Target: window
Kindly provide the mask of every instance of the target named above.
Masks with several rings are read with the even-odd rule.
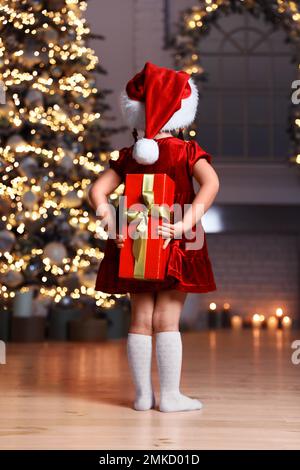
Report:
[[[210,33],[198,43],[201,62],[209,79],[202,86],[197,120],[198,136],[201,145],[218,158],[228,161],[285,161],[290,145],[287,129],[291,84],[295,76],[295,65],[291,63],[291,46],[285,43],[285,35],[283,31],[275,30],[272,25],[259,18],[252,17],[247,11],[242,14],[232,14],[212,23]]]

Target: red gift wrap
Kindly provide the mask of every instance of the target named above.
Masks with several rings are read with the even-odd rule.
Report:
[[[125,182],[125,201],[120,231],[124,238],[124,245],[120,251],[119,277],[124,278],[144,280],[164,280],[169,252],[169,246],[164,249],[163,245],[165,241],[162,237],[157,235],[157,227],[165,220],[170,222],[170,216],[174,199],[174,182],[167,174],[127,174]]]

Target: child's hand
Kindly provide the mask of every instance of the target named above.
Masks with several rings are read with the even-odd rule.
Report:
[[[97,208],[96,214],[101,223],[101,225],[104,229],[109,231],[112,233],[114,233],[115,226],[114,213],[113,213],[111,205],[108,203],[101,203]]]
[[[181,238],[183,233],[184,233],[184,227],[183,222],[179,221],[174,224],[166,223],[168,222],[163,222],[158,228],[158,234],[163,236],[162,237],[166,239],[163,245],[164,250],[167,247],[170,242],[172,238],[180,239]]]
[[[121,234],[117,234],[115,239],[114,240],[116,244],[119,249],[123,247],[124,245],[124,239],[122,235]]]

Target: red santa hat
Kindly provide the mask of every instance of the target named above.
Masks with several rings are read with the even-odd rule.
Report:
[[[188,74],[183,71],[177,71],[165,68],[159,67],[149,62],[147,62],[142,70],[133,77],[127,84],[126,89],[121,95],[121,107],[125,119],[130,126],[145,131],[145,137],[138,140],[134,146],[133,153],[133,157],[138,163],[145,164],[152,164],[159,158],[159,148],[157,142],[153,139],[158,132],[163,131],[169,131],[181,128],[190,125],[194,120],[196,113],[198,101],[198,91],[196,86]]]

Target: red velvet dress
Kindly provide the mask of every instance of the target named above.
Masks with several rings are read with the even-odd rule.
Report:
[[[153,292],[165,289],[174,289],[186,292],[192,292],[196,293],[214,291],[216,287],[211,265],[208,254],[205,234],[204,243],[199,250],[185,249],[186,239],[176,239],[171,240],[165,280],[161,281],[151,281],[124,279],[118,278],[119,251],[113,239],[108,239],[105,250],[105,254],[100,266],[96,283],[96,290],[108,293],[120,294],[124,293]],[[153,165],[143,165],[136,162],[132,157],[132,147],[120,149],[118,160],[110,160],[109,164],[124,180],[126,173],[167,173],[175,182],[175,203],[182,205],[192,203],[195,196],[192,181],[193,166],[200,158],[204,158],[211,164],[211,156],[207,153],[194,141],[186,141],[173,137],[157,139],[159,147],[159,158]]]

